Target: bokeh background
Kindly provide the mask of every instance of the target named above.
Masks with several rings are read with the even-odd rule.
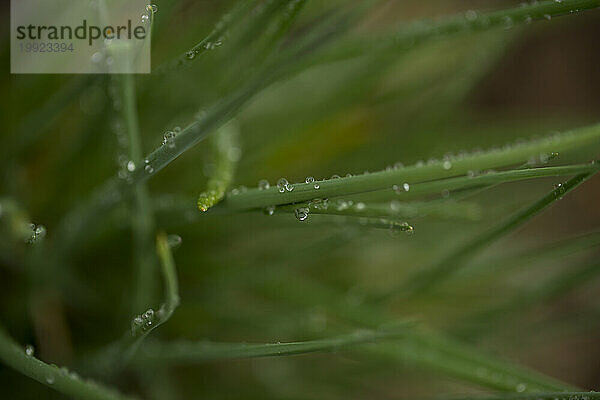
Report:
[[[600,10],[525,25],[449,36],[397,53],[322,62],[270,86],[249,103],[235,119],[241,138],[241,154],[234,185],[255,186],[260,179],[300,182],[307,176],[318,178],[380,170],[399,161],[406,165],[451,153],[496,147],[505,143],[596,123],[600,118]],[[268,216],[260,212],[202,215],[195,207],[195,198],[205,187],[210,148],[203,141],[148,181],[150,196],[161,205],[155,215],[157,229],[181,236],[183,244],[174,253],[181,286],[181,304],[170,321],[153,333],[166,340],[179,338],[239,342],[286,342],[326,337],[358,327],[339,317],[340,308],[351,309],[401,284],[403,279],[511,213],[545,194],[561,179],[545,179],[500,185],[468,200],[481,212],[473,216],[413,218],[414,235],[401,235],[313,217],[299,223],[292,214]],[[598,260],[597,239],[584,248],[555,255],[546,245],[599,231],[600,180],[597,176],[475,258],[464,272],[429,295],[411,302],[393,298],[376,306],[395,319],[412,318],[486,352],[526,366],[585,389],[600,389],[600,280],[595,276],[533,302],[527,295],[571,270]],[[4,38],[0,55],[5,71],[0,81],[2,118],[0,195],[17,203],[32,222],[47,227],[44,251],[60,251],[53,234],[62,217],[81,203],[121,166],[124,150],[115,129],[110,76],[9,75],[8,1],[2,6]],[[134,277],[130,204],[125,202],[108,216],[89,226],[58,267],[28,264],[31,246],[4,242],[0,250],[0,319],[19,343],[35,345],[37,356],[48,362],[77,366],[83,356],[119,338],[128,328],[132,316],[144,310],[134,306]],[[418,366],[348,351],[331,353],[174,366],[149,366],[108,379],[125,392],[156,399],[225,398],[408,398],[479,392],[481,388]],[[186,125],[194,115],[231,91],[260,66],[260,54],[248,36],[248,46],[226,51],[227,42],[178,71],[136,77],[138,111],[145,154],[161,144],[164,130]],[[152,61],[155,68],[179,56],[208,33],[233,1],[158,1],[152,40]],[[406,1],[380,1],[350,30],[349,36],[366,38],[389,31],[409,21],[518,6],[516,1]],[[1,365],[0,386],[10,399],[63,398],[59,394]],[[349,1],[308,2],[289,34],[292,39],[302,35],[333,6],[346,7]],[[597,148],[577,160],[582,161],[598,155]],[[152,304],[161,302],[159,283]],[[530,257],[510,257],[531,250]]]

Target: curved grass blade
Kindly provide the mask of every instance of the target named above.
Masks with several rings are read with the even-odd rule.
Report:
[[[523,209],[491,229],[487,233],[483,233],[443,258],[432,266],[417,273],[413,277],[408,279],[407,283],[395,292],[404,295],[420,295],[435,286],[443,282],[460,268],[479,251],[490,245],[498,239],[517,228],[548,207],[589,178],[592,174],[579,174],[563,184],[557,186],[549,193],[531,205]]]
[[[199,42],[184,53],[180,55],[177,59],[167,64],[160,66],[155,70],[154,74],[161,74],[170,72],[180,66],[185,65],[196,59],[196,57],[221,45],[231,25],[249,11],[254,2],[247,0],[242,2],[236,3],[233,9],[219,20],[211,32]]]
[[[393,32],[389,32],[374,38],[364,39],[351,38],[337,47],[320,56],[320,60],[335,61],[375,51],[400,51],[434,39],[443,39],[459,33],[474,32],[480,32],[500,27],[509,28],[522,24],[528,24],[534,21],[541,21],[565,15],[569,15],[600,7],[600,0],[548,0],[524,3],[520,6],[481,14],[471,10],[465,13],[437,21],[422,20],[411,23]]]
[[[173,258],[167,236],[163,233],[158,233],[156,243],[158,256],[161,264],[164,283],[164,302],[156,313],[153,309],[148,309],[143,313],[133,318],[130,332],[128,332],[118,341],[109,345],[95,356],[91,357],[92,363],[88,362],[85,366],[101,374],[114,373],[127,364],[138,350],[142,342],[150,333],[169,319],[179,304],[178,281]]]
[[[87,379],[83,380],[77,374],[66,369],[44,363],[32,355],[28,355],[26,351],[7,335],[3,328],[0,328],[0,358],[5,365],[59,392],[72,397],[84,400],[124,400],[133,398],[120,394],[115,390]]]
[[[429,332],[415,331],[405,340],[369,348],[367,352],[380,359],[413,364],[486,387],[502,391],[514,392],[529,391],[534,392],[552,390],[573,390],[574,388],[561,382],[520,366],[490,357],[459,343]]]
[[[167,236],[163,233],[158,233],[156,241],[156,245],[157,251],[161,265],[164,282],[165,301],[155,314],[151,309],[139,316],[133,319],[131,329],[131,336],[134,340],[130,350],[130,354],[128,358],[134,353],[141,342],[149,333],[167,321],[171,316],[176,308],[179,304],[178,284],[174,261]]]
[[[203,192],[198,196],[197,205],[199,210],[204,212],[222,200],[233,179],[236,164],[240,157],[239,138],[237,127],[230,123],[221,129],[218,133],[211,137],[211,147],[214,158],[212,168],[212,172],[207,185],[207,190]]]
[[[234,55],[246,42],[247,38],[252,37],[255,41],[260,32],[270,25],[270,20],[279,16],[280,20],[275,21],[276,26],[266,35],[271,39],[264,43],[266,47],[274,48],[275,42],[285,34],[307,0],[294,1],[290,0],[269,2],[266,6],[257,6],[258,2],[246,0],[235,4],[232,10],[223,16],[207,36],[176,59],[168,64],[157,68],[156,73],[161,74],[170,72],[178,67],[189,64],[199,56],[223,45],[224,41],[233,41],[230,51]],[[237,32],[230,33],[233,27],[241,24],[245,26]],[[242,20],[249,15],[254,15],[253,19],[244,25]],[[234,38],[228,38],[231,34]]]
[[[569,255],[571,254],[588,250],[600,245],[600,232],[589,233],[570,238],[564,239],[556,242],[526,250],[514,255],[513,254],[491,260],[487,260],[485,264],[476,264],[465,268],[469,273],[480,274],[484,272],[493,272],[501,268],[504,273],[509,272],[521,266],[529,264],[539,264]],[[460,275],[453,279],[460,279]]]
[[[330,352],[360,344],[392,340],[402,336],[405,332],[407,326],[413,325],[409,322],[397,324],[392,328],[388,327],[375,330],[359,330],[353,333],[324,339],[298,342],[258,344],[236,343],[221,343],[205,341],[198,342],[148,343],[144,348],[135,358],[134,363],[140,366],[153,365],[192,364],[229,359],[236,359],[279,356],[286,356],[320,352]]]
[[[524,311],[537,304],[546,303],[568,293],[576,288],[589,282],[596,278],[600,273],[600,265],[596,262],[588,265],[562,273],[537,287],[529,289],[524,293],[520,293],[499,305],[468,318],[466,322],[467,325],[475,325],[483,327],[486,321],[496,320],[510,316],[513,312]]]
[[[380,359],[386,359],[403,365],[407,362],[485,387],[506,391],[517,391],[522,389],[526,391],[544,391],[575,390],[572,386],[526,368],[490,356],[470,346],[432,332],[416,328],[412,328],[395,343],[377,345],[358,350],[362,354],[369,354]],[[344,295],[332,289],[296,275],[291,274],[283,280],[267,280],[263,282],[263,289],[267,295],[276,296],[277,301],[285,301],[304,305],[321,304],[336,316],[355,324],[368,327],[377,327],[390,318],[388,314],[376,306],[371,306],[365,303],[349,306]],[[312,293],[309,298],[305,293]]]

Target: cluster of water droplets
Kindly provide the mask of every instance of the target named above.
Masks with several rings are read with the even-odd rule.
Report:
[[[399,194],[400,193],[408,192],[410,189],[410,184],[405,182],[401,185],[396,185],[395,183],[392,187],[392,190],[397,193]]]
[[[68,378],[73,379],[79,379],[79,375],[75,372],[70,370],[66,367],[59,367],[54,364],[50,364],[50,366],[55,371],[50,371],[46,374],[45,378],[45,382],[49,385],[53,385],[55,383],[57,376],[61,375]],[[33,358],[35,355],[35,347],[29,344],[24,347],[24,352],[27,357]]]
[[[144,171],[149,174],[152,174],[154,171],[154,169],[150,163],[151,162],[147,159],[144,159]]]
[[[152,21],[154,16],[158,11],[158,6],[154,4],[152,4],[146,6],[145,11],[141,16],[141,22],[143,23],[147,23]]]
[[[351,201],[343,200],[338,200],[331,202],[326,199],[314,199],[309,202],[307,207],[303,206],[295,209],[294,214],[299,221],[305,221],[308,217],[311,209],[320,210],[328,210],[334,207],[336,211],[342,211],[352,208],[356,211],[364,211],[367,207],[365,204],[360,202],[355,204]],[[415,167],[438,165],[445,171],[453,169],[453,162],[461,160],[467,157],[474,156],[482,153],[482,150],[476,149],[473,153],[469,153],[462,151],[457,154],[448,153],[444,155],[442,159],[431,158],[426,162],[421,160],[415,163]],[[536,165],[545,165],[559,154],[554,152],[548,153],[541,153],[537,156],[530,159],[526,166]],[[276,188],[279,193],[293,192],[294,188],[285,178],[280,178],[277,182]],[[398,194],[407,192],[411,189],[409,182],[405,182],[401,184],[393,184],[392,189]],[[391,227],[392,230],[398,230],[412,232],[412,227],[406,223],[394,223]],[[493,170],[480,171],[474,170],[469,170],[466,174],[467,177],[472,178],[484,174],[490,174],[497,172]],[[511,150],[516,146],[520,146],[524,144],[522,140],[517,142],[518,143],[505,145],[502,149],[498,148],[494,148],[489,152]],[[258,190],[267,190],[271,188],[270,184],[267,180],[263,179],[258,182]],[[305,178],[305,184],[312,184],[316,191],[320,188],[319,183],[315,181],[314,177],[310,176]],[[405,167],[400,161],[390,166],[386,167],[385,171],[389,172],[403,168]],[[265,214],[269,215],[273,215],[275,210],[275,206],[264,207]],[[449,189],[444,189],[440,193],[443,198],[447,198],[451,195]],[[393,201],[390,205],[393,211],[398,208]],[[340,179],[340,175],[334,174],[330,179]],[[346,177],[352,177],[352,174],[347,174]],[[370,173],[365,170],[365,174]],[[474,18],[471,14],[470,18]]]
[[[38,242],[43,239],[46,235],[46,227],[43,225],[38,225],[31,223],[29,224],[30,236],[25,240],[29,244],[33,244]]]
[[[439,165],[442,169],[447,171],[453,169],[453,162],[459,161],[471,156],[475,156],[484,152],[480,149],[477,149],[470,153],[462,151],[457,154],[448,153],[444,155],[442,159],[431,158],[426,161],[420,160],[413,165],[418,168],[426,166],[430,166]],[[529,158],[524,167],[536,167],[546,165],[553,159],[559,156],[559,152],[543,152]],[[493,148],[488,152],[506,151],[514,149],[527,143],[523,140],[519,140],[515,143],[509,143],[500,148]],[[410,191],[410,183],[403,183],[402,185],[396,184],[392,185],[392,190],[399,194]],[[492,169],[483,171],[473,170],[467,171],[466,176],[472,178],[484,174],[492,174],[497,172]],[[397,163],[392,166],[385,167],[387,172],[400,169],[404,167],[401,163]],[[442,197],[446,198],[450,195],[446,189],[441,192]],[[554,138],[550,138],[546,141],[550,141]]]
[[[365,217],[359,219],[360,224],[366,226],[371,226],[377,228],[385,228],[387,227],[392,235],[395,235],[399,233],[411,234],[414,233],[414,229],[408,222],[392,220],[384,218],[363,218]]]
[[[121,167],[118,172],[117,174],[120,179],[125,182],[129,184],[133,184],[133,174],[132,174],[136,169],[136,165],[134,161],[130,160],[126,160],[122,162]]]
[[[212,41],[208,40],[193,48],[187,51],[185,55],[188,60],[193,60],[196,56],[202,52],[207,51],[213,50],[221,46],[224,40],[224,37],[220,37],[216,40]]]
[[[560,183],[555,185],[554,186],[553,190],[554,196],[558,199],[562,199],[562,197],[566,194],[567,190],[567,189],[564,183]]]
[[[310,184],[312,184],[314,189],[317,190],[320,188],[320,185],[317,181],[316,183],[314,177],[310,176],[309,176],[305,178],[305,183]]]
[[[157,324],[158,317],[152,308],[149,308],[148,310],[141,314],[133,318],[131,325],[131,336],[137,336],[149,331]]]
[[[467,27],[485,27],[495,22],[495,18],[485,15],[480,16],[475,10],[467,10],[464,15]],[[512,28],[515,22],[520,22],[522,21],[528,24],[532,22],[534,18],[540,16],[536,12],[536,10],[533,10],[532,14],[524,13],[526,14],[520,13],[511,17],[510,15],[505,15],[498,21],[503,24],[506,30]],[[538,6],[538,0],[532,0],[534,1],[520,3],[520,8],[525,9]],[[542,15],[547,20],[551,20],[552,16],[546,13]],[[570,13],[580,12],[579,9],[574,8],[569,10]],[[563,0],[553,0],[558,5],[562,4]]]
[[[390,221],[389,224],[389,229],[392,234],[404,233],[409,234],[409,235],[414,233],[414,228],[408,222]]]
[[[528,167],[532,167],[546,165],[553,159],[559,156],[559,152],[552,152],[548,153],[541,153],[536,156],[531,156],[526,165]]]
[[[279,193],[291,192],[294,188],[294,186],[288,182],[286,178],[280,178],[277,182],[277,188]]]
[[[70,370],[66,367],[59,367],[55,363],[50,365],[56,370],[53,372],[51,372],[46,375],[45,380],[47,384],[52,385],[55,383],[57,376],[67,377],[73,380],[78,380],[80,379],[79,375],[75,372]]]
[[[231,192],[232,195],[238,195],[238,194],[246,192],[249,189],[245,186],[243,184],[232,189]]]

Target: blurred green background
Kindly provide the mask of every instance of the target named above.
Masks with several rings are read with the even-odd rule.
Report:
[[[509,142],[596,123],[600,115],[600,10],[525,25],[446,36],[401,52],[360,55],[332,62],[325,60],[272,85],[255,97],[235,118],[241,141],[241,157],[233,182],[253,188],[260,179],[300,182],[307,176],[318,178],[380,170],[399,161],[406,165],[450,153],[497,147]],[[482,210],[479,219],[418,217],[408,221],[415,228],[414,235],[400,235],[312,216],[301,224],[292,214],[267,216],[259,212],[199,214],[194,199],[205,188],[210,146],[204,140],[148,181],[150,197],[161,205],[155,214],[157,229],[181,236],[183,244],[174,251],[180,282],[181,304],[169,322],[152,334],[166,340],[179,338],[237,342],[284,342],[329,337],[358,327],[339,316],[339,310],[370,302],[370,298],[398,286],[406,278],[500,219],[543,195],[561,179],[551,178],[500,185],[469,199]],[[527,301],[528,294],[572,269],[598,260],[598,245],[556,256],[541,246],[599,230],[600,179],[596,177],[475,258],[468,269],[432,293],[411,302],[398,299],[374,305],[396,320],[409,317],[485,351],[586,389],[600,389],[600,302],[600,278],[591,278],[539,301]],[[61,218],[79,205],[127,159],[115,131],[110,76],[9,75],[8,3],[2,5],[4,39],[0,54],[5,72],[2,78],[1,197],[15,201],[32,222],[48,228],[43,251],[60,251],[53,237]],[[3,245],[0,250],[0,321],[17,341],[35,345],[36,355],[46,362],[77,366],[83,356],[119,338],[128,328],[132,316],[145,310],[134,307],[133,243],[128,202],[124,202],[108,217],[89,225],[59,266],[29,265],[31,245]],[[434,370],[347,351],[331,353],[177,366],[150,366],[106,378],[125,392],[156,399],[225,398],[410,398],[452,393],[476,393],[482,389]],[[176,71],[136,77],[138,112],[145,155],[161,144],[164,130],[186,125],[196,114],[235,89],[263,64],[250,32],[245,46],[227,50],[228,42]],[[233,1],[159,1],[152,36],[152,68],[174,59],[208,34]],[[406,1],[381,1],[367,11],[346,35],[370,39],[413,20],[518,6],[515,1]],[[59,394],[1,365],[0,386],[10,399],[61,398]],[[347,7],[351,2],[309,0],[289,33],[292,43],[331,9]],[[532,258],[510,258],[514,253],[539,248]],[[161,302],[159,282],[150,305]],[[502,257],[507,260],[494,268],[484,268]],[[73,277],[67,284],[61,274]]]

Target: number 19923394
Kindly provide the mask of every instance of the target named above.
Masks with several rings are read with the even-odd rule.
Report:
[[[61,42],[44,42],[40,43],[32,42],[28,42],[26,43],[20,43],[20,51],[23,53],[52,53],[69,52],[73,52],[74,48],[73,43]]]

